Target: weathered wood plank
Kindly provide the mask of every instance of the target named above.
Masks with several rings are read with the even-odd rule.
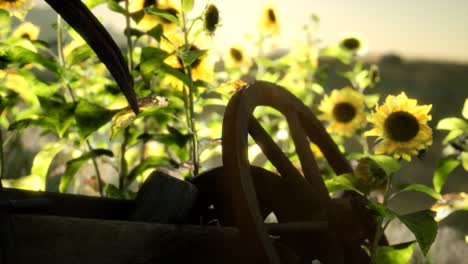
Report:
[[[40,263],[46,263],[53,264],[57,263],[118,264],[136,263],[140,264],[181,263],[238,263],[242,262],[239,252],[238,236],[237,229],[226,227],[154,224],[150,223],[89,219],[36,215],[13,215],[14,226],[19,264]]]
[[[130,219],[134,221],[139,221],[159,223],[184,224],[190,223],[191,218],[198,195],[198,191],[197,187],[189,182],[178,179],[161,170],[156,170],[148,177],[139,190],[135,199],[135,209],[132,213]]]
[[[3,188],[5,194],[13,207],[11,210],[16,213],[31,213],[87,218],[110,219],[119,219],[124,220],[128,219],[135,206],[134,201],[128,200],[120,200],[107,198],[70,194],[50,192],[29,191],[25,190],[10,188]]]

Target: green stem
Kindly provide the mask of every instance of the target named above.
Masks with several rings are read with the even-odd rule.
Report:
[[[370,252],[371,254],[371,263],[376,264],[377,264],[377,258],[376,260],[378,247],[379,242],[384,234],[384,232],[391,220],[392,219],[388,219],[384,226],[384,223],[383,225],[384,220],[383,216],[381,219],[380,217],[377,223],[377,229],[373,239]],[[390,192],[392,184],[392,175],[390,175],[387,180],[386,187],[384,193],[383,205],[386,207],[387,205],[388,199],[390,195]]]
[[[123,191],[124,187],[126,183],[125,181],[128,173],[128,164],[125,155],[128,143],[129,135],[130,135],[128,126],[124,130],[123,140],[120,147],[120,151],[121,155],[120,160],[119,186],[119,190]],[[125,14],[126,28],[125,33],[126,31],[127,47],[128,58],[127,60],[130,73],[133,71],[133,44],[131,39],[130,30],[131,29],[130,22],[129,4],[129,0],[125,0],[125,8],[126,12]]]
[[[133,45],[131,40],[130,29],[131,29],[130,24],[129,4],[129,0],[125,0],[125,8],[126,12],[125,16],[126,24],[126,34],[127,42],[128,62],[128,66],[131,73],[133,69]]]
[[[104,184],[98,165],[97,160],[94,158],[90,159],[92,160],[93,166],[95,170],[97,181],[97,186],[100,196],[103,197],[104,195],[103,188]],[[89,140],[86,140],[86,143],[90,151],[93,151],[93,148],[90,143]]]
[[[125,180],[127,176],[128,172],[128,164],[125,158],[125,154],[128,143],[129,135],[130,135],[129,131],[129,127],[125,127],[124,132],[123,139],[120,150],[121,154],[120,161],[120,165],[119,184],[119,190],[123,191],[123,189],[125,185]]]
[[[363,149],[363,154],[365,155],[369,154],[369,147],[367,139],[367,137],[363,136],[356,135],[357,140],[361,145]]]
[[[57,15],[57,49],[59,62],[65,69],[66,65],[63,50],[63,39],[62,30],[63,26],[62,19],[60,15]],[[76,102],[76,99],[72,90],[66,78],[64,78],[65,86],[67,89],[72,99],[72,102]]]
[[[192,135],[191,140],[192,142],[191,153],[193,165],[193,176],[198,175],[199,167],[199,161],[198,152],[199,154],[198,138],[196,129],[195,125],[194,102],[194,89],[192,73],[192,67],[189,65],[187,68],[188,83],[188,87],[189,113],[189,125]],[[188,35],[189,31],[187,30],[186,19],[184,11],[182,10],[183,31],[184,35],[184,40],[186,47],[189,46]],[[183,6],[183,0],[181,0],[181,6]]]
[[[383,218],[379,221],[378,222],[377,229],[372,242],[371,253],[371,263],[373,264],[377,264],[377,258],[376,260],[377,254],[378,244],[384,232],[384,229],[382,228],[383,222]]]
[[[57,15],[57,42],[58,56],[60,64],[64,67],[66,66],[64,56],[63,49],[63,45],[62,40],[63,42],[62,27],[63,27],[62,23],[62,19],[60,15]],[[96,158],[92,158],[93,165],[96,175],[98,186],[98,190],[101,197],[104,196],[103,189],[103,182]],[[76,104],[76,99],[72,89],[68,82],[69,81],[65,78],[64,77],[65,84],[64,84],[68,91],[72,100],[72,102]],[[93,151],[94,150],[89,140],[87,139],[86,138],[85,143],[87,144],[89,151]]]

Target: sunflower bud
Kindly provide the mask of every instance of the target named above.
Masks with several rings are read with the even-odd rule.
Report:
[[[378,67],[376,65],[372,65],[369,72],[369,75],[371,83],[372,86],[376,84],[380,81],[380,73]]]
[[[205,29],[209,35],[213,35],[215,31],[219,25],[219,13],[218,9],[215,5],[210,3],[207,7],[205,11],[204,18],[204,25]]]
[[[355,169],[355,174],[357,178],[357,181],[361,190],[367,191],[386,188],[385,187],[387,181],[387,177],[385,171],[374,161],[370,158],[366,157],[359,160],[357,165]]]

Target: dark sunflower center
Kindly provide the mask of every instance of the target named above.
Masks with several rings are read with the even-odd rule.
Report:
[[[391,140],[403,142],[408,141],[414,138],[418,134],[419,130],[419,123],[415,116],[407,112],[402,111],[398,111],[390,114],[386,119],[384,123],[384,128],[385,132]]]
[[[241,62],[243,58],[243,55],[241,51],[235,48],[231,48],[230,50],[230,54],[235,61],[237,62]]]
[[[271,23],[276,23],[276,16],[274,10],[270,9],[268,9],[267,12],[268,18]]]
[[[22,38],[31,40],[32,39],[30,34],[26,33],[23,33],[20,37]]]
[[[153,5],[157,5],[157,1],[155,0],[145,0],[143,4],[144,9],[145,8]]]
[[[354,106],[348,103],[339,103],[334,106],[333,111],[333,115],[334,119],[338,121],[338,122],[345,123],[349,122],[355,118],[356,114],[356,110]]]
[[[355,50],[359,48],[361,44],[360,45],[360,41],[356,38],[347,38],[343,41],[343,45],[346,49],[351,50]]]

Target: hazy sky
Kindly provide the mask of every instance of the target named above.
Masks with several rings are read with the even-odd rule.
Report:
[[[468,0],[362,0],[358,1],[346,0],[279,0],[273,1],[277,9],[281,28],[282,42],[285,46],[291,44],[293,39],[300,39],[302,35],[301,28],[308,20],[309,15],[313,13],[319,16],[321,20],[318,34],[324,43],[330,43],[338,40],[341,35],[348,33],[358,33],[366,42],[370,53],[379,54],[393,52],[409,57],[440,60],[447,60],[468,63]],[[223,26],[217,31],[216,40],[219,45],[225,44],[227,40],[238,41],[242,40],[245,34],[255,32],[260,3],[266,1],[244,0],[213,0],[220,10]],[[96,12],[108,28],[119,28],[120,15],[110,14],[102,15],[106,7],[101,7]],[[207,1],[195,0],[198,10],[202,10]],[[42,8],[44,1],[36,0]]]

